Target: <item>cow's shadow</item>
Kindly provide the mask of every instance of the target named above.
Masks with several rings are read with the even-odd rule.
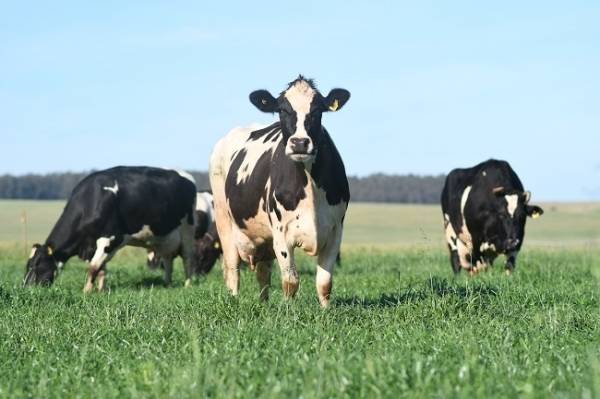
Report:
[[[497,296],[500,290],[497,286],[484,282],[477,282],[470,286],[453,284],[452,281],[444,278],[432,277],[418,283],[416,283],[401,291],[383,293],[376,297],[362,297],[354,295],[352,296],[335,298],[333,301],[334,305],[342,306],[377,307],[395,307],[405,304],[418,303],[433,297],[454,297],[460,300],[465,301],[477,298],[482,299],[488,299]]]

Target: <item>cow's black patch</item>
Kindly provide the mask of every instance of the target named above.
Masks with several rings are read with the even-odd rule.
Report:
[[[317,185],[325,191],[327,200],[329,205],[336,205],[343,201],[348,203],[350,198],[349,187],[344,165],[340,155],[336,148],[327,131],[323,128],[319,145],[316,159],[311,171],[311,174]]]
[[[285,251],[281,251],[281,255],[285,258],[287,258],[287,252]]]
[[[263,195],[269,176],[272,153],[271,151],[266,151],[261,155],[252,171],[245,181],[237,183],[238,176],[242,164],[247,154],[246,149],[242,149],[238,153],[231,164],[226,178],[225,187],[226,196],[229,200],[229,204],[233,218],[238,226],[245,227],[245,221],[257,215],[259,208],[260,200]]]

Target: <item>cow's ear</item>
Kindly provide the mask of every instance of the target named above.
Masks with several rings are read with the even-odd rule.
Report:
[[[527,215],[533,218],[536,218],[542,215],[544,212],[542,208],[538,206],[534,205],[527,205],[526,207],[526,211]]]
[[[256,90],[249,95],[249,98],[252,104],[256,106],[260,111],[270,113],[274,113],[278,111],[278,107],[277,100],[266,90]]]
[[[529,202],[531,198],[531,192],[529,191],[524,191],[521,195],[525,204],[529,203]]]
[[[347,101],[350,97],[350,92],[344,89],[337,88],[331,90],[327,97],[324,98],[325,111],[330,111],[334,112],[342,108]]]

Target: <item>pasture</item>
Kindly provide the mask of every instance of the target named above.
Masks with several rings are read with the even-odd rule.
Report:
[[[506,278],[500,261],[488,272],[472,278],[465,273],[453,278],[443,242],[441,215],[438,206],[353,204],[346,219],[341,268],[336,269],[331,309],[320,310],[314,288],[314,267],[310,258],[299,257],[301,284],[297,297],[290,302],[283,299],[276,266],[270,302],[257,302],[257,285],[251,272],[243,269],[240,298],[231,298],[225,291],[219,266],[190,289],[184,289],[181,261],[176,262],[173,287],[163,288],[161,272],[147,270],[143,250],[125,249],[109,264],[108,293],[82,295],[86,265],[73,258],[52,288],[20,288],[28,248],[23,244],[45,239],[64,202],[0,201],[0,397],[9,397],[365,397],[600,397],[600,204],[541,204],[547,212],[542,218],[528,221],[526,240],[513,277]],[[27,234],[21,216],[26,211]]]

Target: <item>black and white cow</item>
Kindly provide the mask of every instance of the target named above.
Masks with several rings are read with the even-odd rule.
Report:
[[[196,201],[195,221],[194,232],[196,265],[198,274],[207,274],[213,267],[222,252],[216,229],[214,215],[214,207],[212,193],[208,191],[198,191]],[[148,248],[147,259],[147,264],[151,269],[164,268],[164,259],[160,256],[156,254],[154,250]]]
[[[470,168],[452,170],[447,176],[441,198],[446,239],[450,253],[450,259],[453,271],[457,273],[464,268],[475,274],[490,265],[499,254],[505,254],[507,259],[505,267],[507,274],[511,274],[515,266],[517,255],[523,243],[527,216],[537,217],[544,213],[539,206],[529,205],[530,191],[524,191],[522,183],[508,162],[491,159]]]
[[[268,299],[272,259],[276,258],[280,266],[283,290],[285,297],[293,297],[300,286],[294,258],[294,247],[300,247],[311,256],[318,256],[316,279],[316,286],[320,304],[324,307],[328,305],[332,286],[332,274],[342,237],[342,224],[349,199],[349,188],[343,162],[329,134],[321,124],[322,112],[339,110],[351,96],[345,89],[334,89],[325,97],[320,94],[312,81],[299,76],[275,99],[266,89],[250,93],[250,100],[260,111],[279,114],[278,121],[268,126],[255,126],[234,129],[217,143],[211,155],[209,174],[214,197],[217,227],[223,250],[225,282],[232,294],[237,295],[239,291],[239,261],[247,262],[257,274],[261,299]]]
[[[165,259],[165,282],[170,283],[173,257],[182,252],[188,281],[195,271],[193,234],[196,187],[191,175],[179,171],[148,167],[128,167],[120,166],[90,174],[75,187],[61,215],[44,244],[34,244],[28,261],[24,284],[36,283],[51,284],[60,266],[76,255],[90,263],[84,290],[90,292],[97,277],[97,290],[103,290],[107,263],[122,246],[129,245],[151,248]]]

